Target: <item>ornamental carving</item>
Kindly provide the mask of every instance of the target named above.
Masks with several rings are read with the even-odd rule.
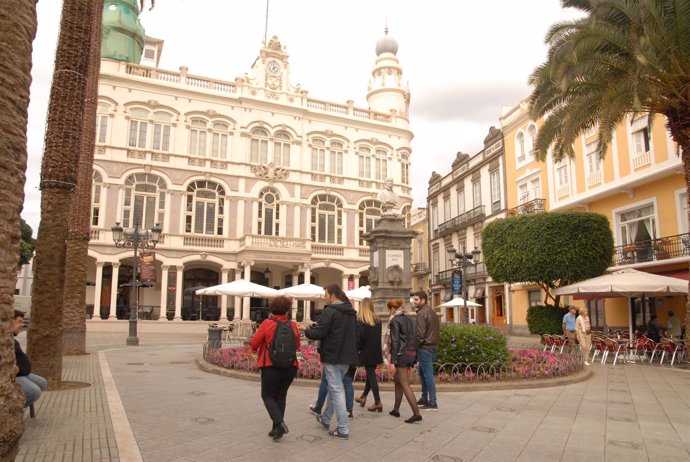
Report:
[[[272,180],[283,180],[288,177],[288,173],[287,169],[280,167],[274,166],[276,165],[272,162],[266,165],[255,165],[251,167],[252,172],[254,173],[257,178]]]
[[[369,269],[369,281],[372,283],[377,283],[379,279],[378,276],[378,268],[375,266],[370,266]]]
[[[395,264],[393,266],[386,268],[386,278],[389,283],[393,285],[398,285],[402,282],[404,274],[403,268],[399,265]]]
[[[281,44],[276,35],[274,35],[270,40],[267,46],[267,48],[278,51],[282,51],[282,47]]]

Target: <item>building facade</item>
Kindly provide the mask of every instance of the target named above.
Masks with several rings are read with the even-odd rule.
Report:
[[[598,138],[596,130],[587,131],[580,136],[574,146],[575,157],[555,163],[550,155],[545,162],[536,161],[531,151],[541,122],[529,119],[526,100],[505,111],[500,120],[504,136],[508,187],[506,191],[508,214],[535,213],[547,210],[576,210],[597,212],[607,216],[611,224],[616,249],[609,271],[629,267],[653,273],[687,279],[690,259],[690,239],[687,222],[687,195],[682,163],[661,116],[654,117],[650,128],[646,117],[630,118],[616,128],[612,142],[604,158],[600,159],[596,152]],[[589,306],[591,323],[596,327],[626,327],[631,323],[634,328],[644,328],[651,314],[656,314],[661,325],[665,323],[669,310],[682,320],[685,315],[685,297],[646,297],[629,300],[622,298],[579,300],[566,299],[565,303]],[[510,288],[512,321],[509,328],[514,333],[527,333],[526,315],[529,305],[543,304],[544,295],[537,286],[514,284]]]
[[[433,306],[437,307],[454,296],[452,288],[453,274],[460,270],[454,253],[470,253],[474,250],[481,252],[481,233],[485,224],[493,220],[505,217],[506,207],[506,178],[504,160],[503,133],[492,126],[484,141],[484,149],[470,158],[469,154],[458,153],[449,174],[442,176],[434,172],[429,182],[428,201],[429,258],[432,281],[431,289]],[[504,285],[494,283],[486,271],[479,252],[467,266],[464,276],[465,288],[468,299],[481,304],[481,308],[469,308],[465,314],[462,307],[437,308],[444,322],[490,323],[502,329],[505,325]],[[451,248],[457,251],[449,254]]]
[[[340,104],[312,98],[304,88],[290,84],[289,55],[276,37],[265,43],[249,73],[231,82],[193,75],[185,66],[174,72],[157,68],[164,41],[147,39],[142,54],[143,66],[126,59],[103,58],[101,64],[93,192],[89,279],[96,283],[87,293],[87,300],[102,317],[124,317],[131,291],[120,287],[132,280],[132,251],[114,246],[111,228],[117,222],[125,228],[161,226],[163,235],[155,250],[155,284],[139,289],[139,310],[154,318],[183,319],[250,319],[254,312],[249,308],[266,302],[247,298],[197,296],[192,289],[242,279],[278,288],[309,281],[322,285],[336,282],[346,288],[366,284],[369,265],[369,249],[362,237],[381,215],[381,205],[375,198],[387,178],[392,178],[399,200],[397,212],[408,215],[412,201],[409,180],[412,132],[408,120],[409,90],[402,83],[402,69],[396,56],[397,44],[387,33],[378,43],[367,95],[368,109],[356,108],[351,101]]]
[[[413,292],[422,291],[428,292],[431,286],[428,248],[428,230],[427,209],[423,208],[414,208],[411,213],[410,228],[418,233],[417,237],[413,239],[411,251],[411,280]]]

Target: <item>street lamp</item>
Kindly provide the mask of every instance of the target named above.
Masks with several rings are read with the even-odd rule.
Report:
[[[468,265],[472,264],[472,260],[476,261],[481,253],[481,252],[476,246],[471,252],[467,253],[464,243],[463,245],[462,252],[458,253],[455,248],[451,247],[447,249],[451,266],[455,266],[458,262],[461,269],[461,289],[464,303],[465,319],[465,324],[469,324],[469,315],[467,303],[466,270]]]
[[[116,247],[127,248],[133,248],[134,252],[134,257],[132,281],[132,294],[130,298],[129,334],[125,344],[131,346],[135,346],[139,345],[139,340],[137,334],[138,296],[137,296],[140,283],[137,282],[138,276],[138,249],[153,249],[159,241],[162,230],[160,226],[156,223],[150,230],[140,229],[136,221],[133,228],[123,229],[117,221],[115,225],[111,228],[114,242]]]

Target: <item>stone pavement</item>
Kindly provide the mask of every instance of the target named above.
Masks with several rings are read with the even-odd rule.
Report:
[[[330,439],[305,408],[315,399],[315,388],[291,387],[285,419],[291,431],[277,444],[265,435],[271,426],[260,398],[258,384],[202,372],[196,365],[206,333],[207,323],[176,323],[161,321],[139,322],[140,347],[125,347],[127,322],[89,321],[87,342],[90,355],[64,358],[64,380],[92,383],[90,387],[66,391],[45,392],[37,404],[37,418],[27,420],[17,461],[220,461],[309,460],[509,461],[690,461],[690,371],[638,364],[595,365],[592,379],[576,384],[542,389],[439,393],[439,412],[425,411],[423,423],[410,425],[401,421],[412,413],[403,403],[400,420],[388,415],[393,399],[392,392],[383,392],[384,413],[370,413],[357,406],[348,441]]]

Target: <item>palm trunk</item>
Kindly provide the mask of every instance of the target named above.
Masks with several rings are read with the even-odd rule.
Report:
[[[20,227],[19,219],[24,199],[24,189],[27,154],[26,146],[27,112],[31,79],[31,64],[32,42],[35,36],[37,24],[35,0],[0,0],[0,48],[4,51],[0,55],[0,72],[3,82],[0,86],[0,175],[0,201],[3,205],[3,216],[0,222],[0,398],[0,460],[14,460],[18,449],[18,443],[24,431],[23,412],[23,393],[15,381],[15,359],[12,333],[13,313],[13,296],[16,283],[19,254]]]
[[[61,384],[62,366],[62,337],[65,258],[65,245],[68,228],[68,218],[77,178],[78,158],[81,142],[89,58],[91,39],[92,13],[95,6],[93,0],[64,0],[48,114],[44,154],[41,172],[41,221],[38,232],[33,282],[32,313],[28,336],[28,354],[32,357],[33,369],[48,380],[48,389],[59,389]]]
[[[70,211],[68,235],[66,245],[66,255],[63,334],[63,355],[77,355],[86,353],[86,334],[85,311],[86,287],[88,256],[88,247],[90,235],[90,210],[92,189],[93,165],[96,131],[96,115],[98,92],[98,78],[100,66],[102,7],[103,0],[95,0],[92,17],[92,37],[89,55],[89,65],[87,85],[87,97],[83,120],[83,126],[76,191]]]

